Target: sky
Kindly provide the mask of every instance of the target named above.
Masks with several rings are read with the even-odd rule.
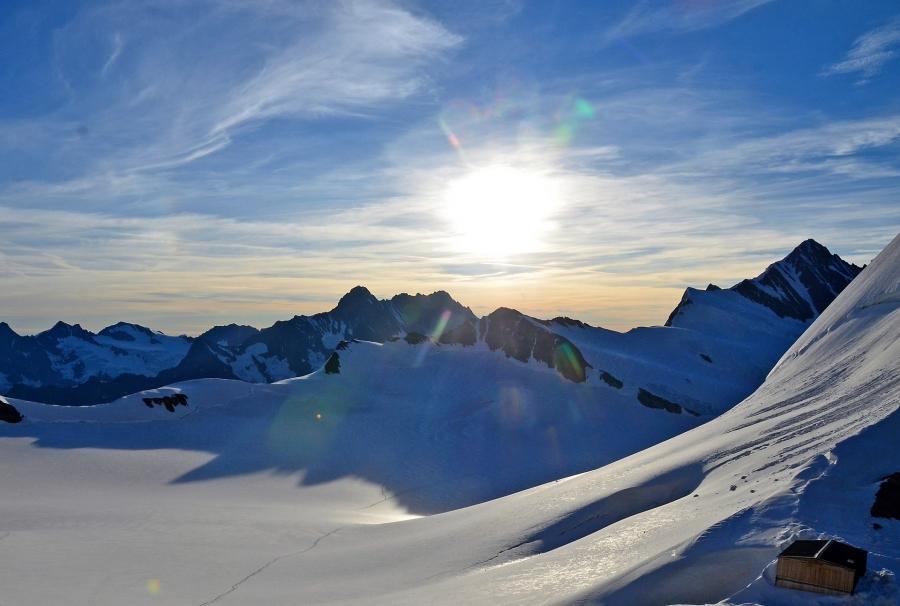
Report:
[[[566,315],[615,329],[663,323],[687,286],[728,285],[756,274],[810,236],[859,265],[867,262],[900,230],[900,4],[890,1],[680,0],[660,2],[338,0],[323,2],[277,0],[5,1],[0,22],[0,318],[22,334],[45,330],[59,319],[96,329],[123,319],[170,333],[196,334],[215,324],[235,322],[262,327],[297,314],[329,310],[353,285],[364,284],[377,296],[445,290],[480,315],[503,305],[540,317]]]

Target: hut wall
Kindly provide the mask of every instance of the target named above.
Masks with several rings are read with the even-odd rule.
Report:
[[[779,586],[827,594],[839,595],[852,593],[854,582],[854,571],[819,561],[807,559],[794,559],[785,557],[779,559],[776,573],[777,579],[775,583]]]

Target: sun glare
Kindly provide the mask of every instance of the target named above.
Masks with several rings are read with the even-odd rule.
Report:
[[[474,170],[450,183],[447,188],[445,198],[445,213],[452,231],[455,245],[462,251],[478,256],[500,259],[513,255],[540,250],[542,239],[551,227],[551,218],[559,203],[558,188],[551,178],[536,172],[505,166],[492,166]]]

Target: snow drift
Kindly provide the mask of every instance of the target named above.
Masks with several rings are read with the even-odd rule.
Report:
[[[119,604],[452,603],[595,602],[609,604],[711,603],[734,596],[734,602],[811,603],[804,595],[773,588],[767,570],[780,545],[794,536],[837,536],[871,551],[870,569],[896,569],[900,550],[899,522],[879,518],[877,530],[868,511],[882,478],[897,471],[894,444],[900,428],[900,302],[900,241],[898,237],[829,307],[783,357],[760,388],[737,407],[705,425],[603,467],[461,509],[447,509],[514,488],[516,473],[530,483],[585,463],[582,452],[614,458],[657,440],[663,423],[682,423],[692,418],[643,407],[597,374],[578,384],[533,359],[523,364],[482,346],[355,342],[339,352],[338,369],[265,386],[225,380],[189,381],[103,405],[76,409],[9,400],[25,419],[17,424],[0,423],[0,575],[4,604],[64,603]],[[863,597],[891,599],[895,587],[888,572],[863,579]],[[142,398],[186,393],[188,406],[147,407]],[[579,394],[596,389],[604,406],[586,405]],[[455,397],[448,402],[429,395],[436,384]],[[496,391],[490,399],[476,399],[486,384]],[[419,518],[411,513],[445,512]]]
[[[874,530],[868,510],[879,480],[898,466],[893,447],[900,428],[900,306],[892,297],[900,282],[900,241],[898,237],[793,346],[757,392],[731,411],[705,425],[604,468],[465,509],[396,524],[342,529],[318,543],[314,558],[304,554],[279,560],[220,601],[224,603],[278,604],[290,598],[307,603],[346,601],[396,603],[598,602],[608,604],[711,603],[736,595],[735,601],[772,604],[822,599],[772,587],[766,570],[781,544],[796,536],[839,536],[871,551],[870,569],[897,568],[900,528],[895,521],[882,521],[882,530]],[[889,598],[893,588],[878,586],[885,573],[864,578],[859,599]]]

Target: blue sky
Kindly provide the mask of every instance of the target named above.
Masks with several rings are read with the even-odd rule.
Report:
[[[483,0],[477,2],[355,1],[340,2],[151,0],[143,2],[6,2],[0,21],[0,257],[2,319],[21,332],[41,331],[60,318],[96,329],[117,320],[137,321],[168,332],[196,333],[213,324],[234,321],[262,326],[291,315],[325,310],[354,284],[365,284],[378,296],[445,289],[480,314],[505,304],[539,316],[569,315],[614,328],[662,323],[686,285],[725,284],[757,273],[809,236],[856,263],[868,262],[900,227],[900,7],[894,2],[746,0],[680,0],[669,2],[606,2]],[[494,197],[521,191],[524,198],[492,207]],[[451,193],[476,189],[474,204]]]

